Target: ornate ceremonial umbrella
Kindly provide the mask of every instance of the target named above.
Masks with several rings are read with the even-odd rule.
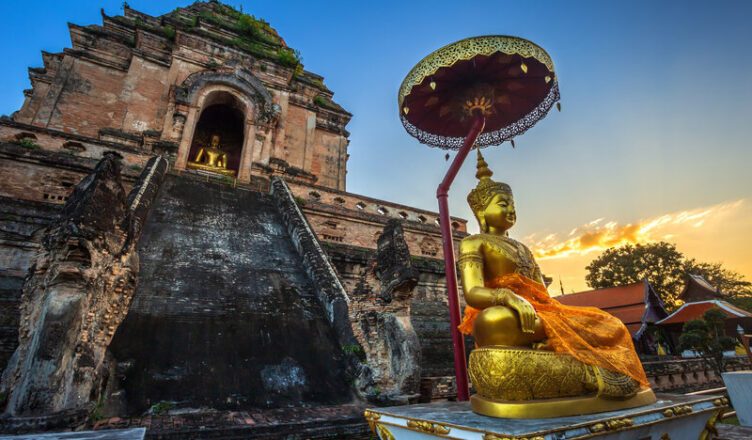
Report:
[[[507,36],[479,36],[458,41],[432,53],[418,63],[409,73],[400,87],[398,99],[401,120],[407,131],[422,143],[439,148],[459,150],[437,191],[445,266],[458,395],[458,400],[465,401],[469,398],[464,341],[457,327],[460,323],[460,315],[455,262],[447,200],[449,188],[472,146],[482,147],[500,144],[508,139],[514,147],[513,137],[523,133],[541,119],[559,99],[558,86],[551,57],[541,48],[528,40]]]

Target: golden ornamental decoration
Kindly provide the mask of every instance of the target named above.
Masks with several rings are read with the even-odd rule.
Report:
[[[377,436],[382,440],[393,440],[395,439],[393,434],[391,433],[387,427],[380,423],[375,423],[376,431]]]
[[[485,440],[545,440],[545,438],[541,436],[527,437],[502,436],[500,436],[493,434],[486,434],[481,437]]]
[[[477,168],[476,177],[479,181],[476,187],[467,195],[467,200],[474,213],[485,209],[490,201],[498,192],[502,192],[511,196],[512,192],[511,187],[505,183],[493,181],[490,177],[494,174],[489,168],[479,149],[477,149]]]
[[[709,440],[713,438],[718,435],[718,431],[715,425],[718,420],[722,418],[722,414],[724,413],[724,409],[722,409],[713,413],[708,420],[704,429],[699,438],[699,440]]]
[[[592,367],[582,363],[567,355],[558,355],[553,352],[522,349],[483,347],[472,351],[469,360],[469,375],[472,383],[479,394],[488,398],[505,401],[525,401],[584,395],[598,391],[598,381]],[[556,371],[557,374],[542,376],[538,373],[544,370]]]
[[[434,74],[439,68],[450,66],[461,60],[468,60],[478,55],[490,55],[497,52],[501,52],[508,55],[519,55],[525,58],[533,58],[545,65],[550,72],[554,73],[554,65],[552,59],[545,50],[531,41],[517,37],[498,35],[492,35],[467,38],[445,46],[433,52],[425,58],[409,72],[399,89],[399,104],[401,108],[405,97],[415,85],[422,83],[425,78]]]
[[[438,434],[445,435],[449,433],[450,429],[444,426],[439,424],[435,424],[427,421],[409,419],[407,422],[407,427],[421,432],[432,434]]]
[[[364,417],[367,421],[371,430],[375,435],[376,433],[375,422],[381,418],[380,414],[374,413],[368,410],[364,410]]]

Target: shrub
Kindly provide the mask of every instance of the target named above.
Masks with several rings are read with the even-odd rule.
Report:
[[[42,148],[32,139],[28,138],[24,138],[22,139],[12,140],[8,142],[24,147],[25,148],[32,149],[36,150]]]
[[[169,39],[173,41],[175,40],[176,32],[174,28],[168,25],[162,26],[162,30],[165,36]]]
[[[719,309],[713,308],[705,312],[702,319],[696,319],[689,321],[684,324],[677,348],[681,351],[690,350],[697,352],[714,372],[720,377],[722,372],[726,371],[727,361],[724,356],[724,351],[731,350],[735,347],[735,339],[725,335],[725,322],[727,318],[726,314]]]

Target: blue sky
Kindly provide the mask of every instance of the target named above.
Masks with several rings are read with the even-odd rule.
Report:
[[[512,185],[518,208],[518,224],[511,234],[519,238],[564,234],[600,217],[623,225],[743,199],[748,207],[752,196],[752,86],[748,77],[752,67],[752,2],[672,2],[660,1],[527,2],[487,1],[376,2],[340,1],[313,2],[227,2],[270,22],[290,46],[301,51],[306,69],[325,76],[325,84],[335,92],[335,100],[352,113],[348,191],[436,211],[435,189],[448,165],[441,150],[425,147],[406,134],[398,119],[396,94],[403,77],[423,56],[444,45],[472,35],[505,34],[528,38],[545,48],[554,60],[561,89],[563,112],[554,112],[515,142],[518,148],[492,147],[484,151],[496,178]],[[21,106],[23,89],[30,87],[26,67],[41,66],[40,50],[57,52],[70,45],[66,23],[101,24],[100,7],[110,16],[120,13],[120,1],[77,2],[36,1],[0,4],[0,23],[4,32],[0,114],[9,114]],[[474,163],[467,162],[450,193],[451,214],[472,219],[464,199],[474,182]],[[748,247],[720,253],[700,259],[720,260],[751,277],[752,257],[742,257]],[[156,16],[187,3],[131,0],[130,7]],[[740,223],[740,231],[752,232],[752,221]]]

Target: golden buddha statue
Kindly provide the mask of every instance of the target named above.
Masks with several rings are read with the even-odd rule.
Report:
[[[207,147],[201,147],[193,160],[187,163],[187,168],[197,169],[229,176],[235,176],[236,172],[227,168],[227,164],[228,160],[227,155],[221,148],[219,135],[216,134],[211,136],[211,144]]]
[[[463,290],[467,305],[460,331],[474,336],[476,345],[469,358],[469,376],[477,394],[470,397],[473,411],[486,415],[509,418],[539,418],[592,413],[641,406],[655,401],[629,333],[621,321],[598,308],[565,306],[549,296],[533,254],[525,245],[509,237],[507,232],[517,221],[511,188],[506,184],[491,180],[492,172],[478,150],[477,185],[468,196],[468,201],[479,223],[481,233],[464,238],[460,245],[459,265]]]

